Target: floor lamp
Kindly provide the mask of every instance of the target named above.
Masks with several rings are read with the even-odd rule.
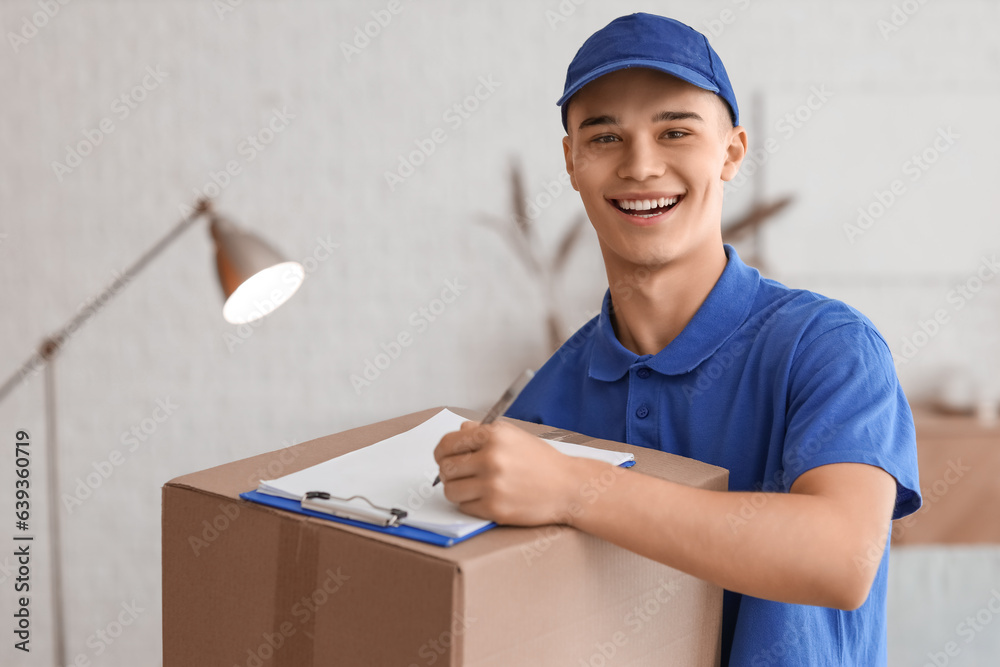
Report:
[[[241,324],[256,320],[270,313],[293,295],[304,279],[304,269],[298,262],[287,261],[271,246],[255,235],[242,229],[216,213],[208,199],[201,199],[193,210],[151,248],[115,278],[111,284],[89,302],[64,326],[43,340],[39,347],[0,388],[0,401],[28,376],[44,370],[44,408],[46,428],[47,487],[53,599],[53,610],[56,664],[62,666],[67,664],[64,630],[64,608],[58,499],[58,473],[55,375],[54,366],[55,356],[73,334],[113,298],[148,264],[159,255],[188,228],[203,217],[209,219],[209,230],[215,245],[218,276],[224,295],[223,317],[230,323]]]

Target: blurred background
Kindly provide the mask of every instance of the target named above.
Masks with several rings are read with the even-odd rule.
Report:
[[[724,228],[742,256],[769,277],[846,301],[870,317],[888,342],[917,418],[926,509],[895,531],[889,600],[891,665],[987,665],[1000,653],[1000,431],[995,423],[1000,390],[1000,244],[996,110],[1000,104],[1000,4],[991,0],[794,2],[790,0],[650,1],[553,0],[486,2],[388,0],[336,1],[195,0],[148,2],[2,0],[0,131],[0,378],[13,374],[47,336],[86,307],[95,314],[67,340],[55,364],[68,660],[97,665],[157,665],[160,659],[160,491],[172,477],[439,404],[485,409],[523,367],[540,367],[557,343],[597,313],[607,284],[596,239],[564,174],[558,99],[568,63],[585,38],[620,14],[643,10],[675,17],[706,33],[727,66],[750,134],[751,155],[727,190]],[[171,228],[202,196],[213,196],[217,210],[267,239],[307,271],[300,292],[267,319],[239,327],[224,322],[207,227],[199,222],[105,305],[87,302]],[[15,651],[6,628],[0,663],[52,665],[49,591],[42,377],[31,373],[0,405],[2,515],[14,515],[14,433],[31,434],[34,545],[31,654]],[[15,605],[13,548],[0,547],[0,617],[10,620]],[[109,635],[126,608],[132,622]]]

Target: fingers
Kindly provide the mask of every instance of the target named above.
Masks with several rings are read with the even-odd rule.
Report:
[[[439,462],[439,475],[443,483],[474,476],[479,472],[478,460],[474,459],[475,453],[470,451],[463,451],[463,452],[448,456],[443,459]]]
[[[453,455],[458,446],[464,441],[464,434],[460,431],[446,433],[439,442],[434,451],[434,457],[439,466],[445,457]]]
[[[434,458],[440,464],[444,458],[458,454],[479,451],[489,442],[493,432],[493,425],[484,425],[470,421],[462,423],[459,431],[449,433],[442,437],[434,452]]]
[[[482,482],[474,477],[468,477],[460,479],[451,480],[447,482],[444,488],[444,494],[446,499],[461,506],[466,503],[475,502],[480,502],[482,498],[483,488]]]

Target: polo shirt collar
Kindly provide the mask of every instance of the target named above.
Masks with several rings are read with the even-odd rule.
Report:
[[[668,375],[688,373],[717,351],[726,340],[735,333],[749,315],[760,281],[760,274],[756,269],[743,263],[732,246],[727,243],[724,247],[728,260],[722,274],[692,319],[677,337],[657,354],[640,356],[625,348],[616,337],[610,317],[611,299],[610,289],[606,292],[591,353],[589,372],[590,377],[604,381],[614,381],[620,379],[636,361],[641,361],[657,372]]]

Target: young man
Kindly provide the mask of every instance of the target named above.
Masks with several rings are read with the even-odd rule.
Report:
[[[887,345],[868,318],[840,302],[764,279],[721,239],[722,184],[735,176],[746,153],[747,137],[725,68],[703,35],[676,21],[645,13],[619,18],[587,40],[569,66],[562,106],[566,168],[597,233],[610,285],[601,314],[582,328],[543,366],[506,415],[695,458],[730,470],[730,492],[695,489],[628,471],[595,499],[580,493],[608,464],[567,457],[510,423],[468,427],[444,437],[436,450],[446,496],[467,513],[518,526],[562,522],[724,587],[723,665],[884,665],[887,562],[891,520],[915,511],[920,504],[913,422]]]

